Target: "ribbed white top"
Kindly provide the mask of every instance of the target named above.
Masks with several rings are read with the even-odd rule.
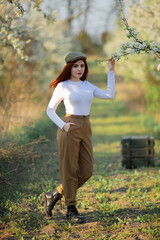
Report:
[[[91,104],[93,99],[93,97],[95,97],[103,99],[112,99],[114,98],[115,88],[115,75],[114,71],[108,71],[108,80],[107,89],[106,91],[99,88],[87,81],[81,81],[81,80],[77,82],[69,80],[64,81],[59,83],[58,84],[54,91],[51,99],[47,108],[46,112],[49,117],[56,125],[62,129],[65,124],[65,122],[56,114],[56,110],[61,101],[63,101],[65,106],[66,113],[73,115],[89,115],[90,111]]]

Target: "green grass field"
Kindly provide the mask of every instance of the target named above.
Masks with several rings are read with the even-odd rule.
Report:
[[[1,165],[1,193],[0,191],[1,202],[0,239],[28,239],[33,240],[46,239],[90,239],[94,240],[111,239],[117,240],[126,239],[140,240],[141,239],[150,240],[160,239],[160,170],[159,165],[160,147],[160,143],[157,139],[155,148],[156,152],[155,159],[156,163],[156,167],[143,167],[131,170],[121,167],[121,147],[120,142],[122,136],[138,135],[148,135],[152,133],[145,126],[145,117],[141,114],[129,111],[127,106],[115,95],[115,99],[106,101],[98,99],[94,99],[91,110],[91,118],[93,138],[94,162],[94,173],[92,178],[78,191],[77,200],[77,206],[80,212],[86,219],[85,224],[72,224],[65,219],[66,209],[63,198],[55,207],[53,211],[53,217],[49,219],[45,217],[41,195],[42,191],[52,191],[60,183],[59,168],[56,139],[56,134],[57,128],[46,116],[36,123],[31,131],[29,127],[24,130],[22,136],[26,139],[21,142],[17,135],[18,147],[13,141],[7,145],[3,149]],[[100,65],[96,66],[92,63],[90,66],[91,70],[89,79],[92,83],[105,89],[106,85],[106,77],[104,73],[104,67]],[[9,164],[5,166],[5,160],[6,156],[9,160]],[[63,108],[59,108],[59,113],[63,116]]]

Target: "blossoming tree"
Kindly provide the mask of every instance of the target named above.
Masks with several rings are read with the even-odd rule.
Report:
[[[39,98],[40,92],[45,90],[45,89],[53,79],[58,67],[62,68],[65,53],[71,46],[71,38],[67,35],[63,26],[63,22],[57,19],[55,23],[55,12],[50,12],[49,14],[45,14],[40,8],[41,0],[27,0],[23,1],[17,0],[2,0],[0,3],[0,26],[1,30],[0,39],[0,47],[1,51],[0,60],[0,67],[1,71],[0,78],[0,125],[1,137],[7,133],[7,130],[15,124],[19,125],[24,124],[33,117],[36,117],[36,113],[41,111],[35,108],[32,112],[30,105],[34,106],[33,102]]]
[[[134,89],[132,89],[130,99],[136,99],[136,88],[139,92],[137,96],[138,96],[140,101],[145,103],[143,108],[150,119],[151,115],[158,123],[160,120],[160,115],[159,111],[160,107],[160,76],[159,72],[160,56],[160,46],[159,21],[160,17],[159,4],[159,0],[151,0],[153,1],[143,0],[137,1],[131,0],[126,1],[120,1],[120,5],[121,19],[118,17],[116,27],[110,34],[111,40],[107,42],[104,46],[104,51],[108,58],[113,51],[112,56],[119,62],[118,67],[118,74],[122,76],[125,81],[130,81]],[[137,82],[142,89],[141,96],[140,91],[136,85]],[[158,131],[156,128],[155,132],[159,132],[160,136],[160,126]]]
[[[160,59],[160,44],[158,43],[154,40],[145,40],[141,38],[139,32],[135,30],[137,29],[135,27],[131,27],[128,22],[126,18],[124,13],[123,6],[124,1],[123,0],[119,0],[120,9],[121,15],[122,20],[125,27],[125,30],[127,30],[127,34],[126,35],[129,40],[121,44],[120,48],[118,52],[112,52],[111,55],[116,61],[119,61],[123,56],[125,59],[128,58],[128,55],[132,55],[137,54],[137,55],[145,53],[149,53],[153,54],[158,58]],[[157,1],[154,0],[153,2],[154,2],[149,8],[148,12],[151,14],[154,10],[158,11],[155,8]],[[142,2],[136,4],[138,7],[141,3],[141,5],[146,4],[146,1],[144,0],[140,1]],[[158,72],[160,69],[160,63],[157,67]]]

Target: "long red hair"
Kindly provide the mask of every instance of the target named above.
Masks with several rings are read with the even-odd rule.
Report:
[[[54,81],[50,83],[50,91],[53,86],[53,89],[55,89],[58,83],[64,81],[69,80],[71,75],[71,69],[75,62],[79,60],[79,59],[72,62],[67,63],[60,74],[59,75]],[[83,75],[80,79],[83,81],[87,79],[88,73],[88,65],[86,61],[86,60],[83,59],[83,60],[85,64],[85,70]]]

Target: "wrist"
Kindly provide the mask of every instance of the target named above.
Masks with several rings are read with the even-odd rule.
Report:
[[[65,130],[65,127],[66,123],[65,123],[62,128],[62,130]]]

